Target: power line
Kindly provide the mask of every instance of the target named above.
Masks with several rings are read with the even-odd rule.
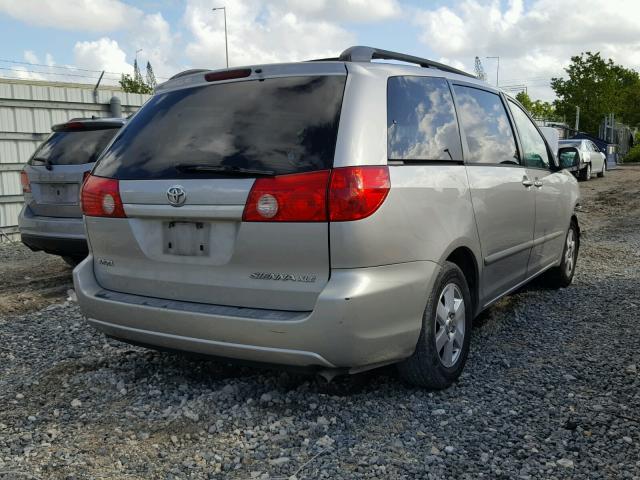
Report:
[[[95,79],[98,75],[89,76],[91,75],[85,75],[69,73],[64,73],[52,72],[29,70],[24,70],[16,68],[4,67],[0,67],[0,70],[4,70],[25,73],[37,74],[42,75],[52,75],[66,77],[71,77],[88,78]],[[119,77],[117,78],[109,78],[116,81]]]
[[[4,59],[0,59],[0,62],[24,65],[43,67],[52,68],[72,70],[82,71],[89,72],[101,73],[102,70],[95,70],[72,66],[56,65],[52,65],[19,61]],[[121,75],[117,72],[113,72],[106,71],[104,72],[110,74],[114,74]]]
[[[19,61],[7,59],[0,59],[0,62],[5,63],[42,67],[61,69],[76,71],[79,71],[95,73],[101,73],[101,70],[88,69],[74,66],[56,65],[50,65],[23,61]],[[105,71],[106,74],[109,74],[121,76],[124,73],[120,72]],[[156,77],[163,80],[168,80],[168,77]]]

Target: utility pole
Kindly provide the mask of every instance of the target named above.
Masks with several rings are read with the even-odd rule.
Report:
[[[484,58],[490,59],[494,59],[497,60],[496,79],[496,87],[500,86],[499,85],[499,71],[500,57],[498,56],[488,56]]]
[[[228,50],[228,40],[227,31],[226,10],[226,6],[222,6],[224,7],[218,7],[212,8],[212,11],[222,10],[224,15],[224,20],[225,42],[225,51],[226,65],[227,69],[229,67]]]
[[[480,58],[477,55],[475,58],[475,69],[476,77],[480,80],[486,81],[486,74],[482,65]]]
[[[576,106],[576,113],[575,126],[575,130],[578,131],[579,131],[579,127],[580,111],[580,107],[578,106]]]

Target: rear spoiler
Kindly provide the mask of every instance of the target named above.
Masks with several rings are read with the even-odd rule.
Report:
[[[53,132],[91,131],[95,130],[116,129],[121,128],[125,123],[125,119],[114,119],[96,120],[86,121],[73,119],[67,122],[54,125],[51,128]]]

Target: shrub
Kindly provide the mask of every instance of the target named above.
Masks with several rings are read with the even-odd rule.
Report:
[[[640,144],[636,144],[635,146],[631,148],[627,154],[623,159],[624,163],[640,163]]]

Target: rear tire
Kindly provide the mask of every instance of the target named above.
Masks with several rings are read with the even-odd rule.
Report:
[[[556,289],[568,287],[572,282],[575,272],[579,249],[579,230],[576,222],[572,221],[566,236],[562,254],[562,259],[560,265],[549,270],[543,277],[543,282],[545,286]]]
[[[435,282],[433,290],[429,296],[423,316],[421,331],[414,354],[397,365],[401,378],[411,384],[432,389],[442,389],[451,385],[460,375],[466,362],[469,350],[473,313],[473,308],[469,288],[463,272],[458,266],[446,261]]]
[[[585,167],[580,171],[579,176],[579,180],[583,181],[587,181],[591,179],[591,170],[592,168],[590,163],[587,163],[586,167]]]
[[[603,164],[602,170],[597,175],[597,177],[602,178],[605,176],[606,170],[606,161],[604,161]]]

